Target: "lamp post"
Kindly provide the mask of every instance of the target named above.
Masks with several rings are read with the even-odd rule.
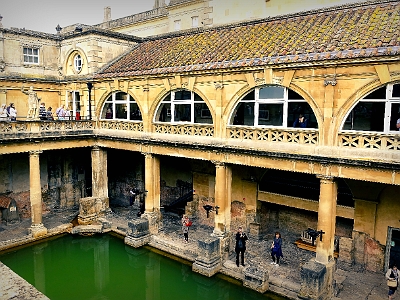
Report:
[[[93,84],[90,82],[88,82],[87,85],[88,90],[89,106],[89,119],[92,120],[91,102],[91,91],[93,87]]]

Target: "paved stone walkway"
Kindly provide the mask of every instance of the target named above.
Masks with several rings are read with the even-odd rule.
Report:
[[[271,265],[269,246],[272,240],[273,234],[265,236],[262,240],[253,240],[250,236],[245,257],[245,262],[246,266],[253,266],[262,267],[269,271],[269,277],[275,280],[284,280],[289,281],[298,286],[301,282],[300,271],[302,265],[314,257],[315,253],[305,250],[300,249],[293,243],[298,237],[290,235],[282,231],[284,257],[281,262],[280,266]],[[335,276],[339,283],[338,287],[339,291],[335,300],[354,300],[358,299],[369,300],[382,300],[387,299],[387,288],[383,273],[374,273],[355,268],[342,263],[339,258],[337,265],[337,270]],[[159,234],[159,238],[165,240],[182,249],[195,252],[197,248],[197,239],[211,234],[213,229],[209,227],[193,225],[189,232],[189,243],[185,243],[181,229],[180,218],[173,214],[164,213],[163,216],[163,224]],[[0,247],[9,241],[29,237],[28,230],[31,224],[31,220],[23,220],[19,223],[6,225],[0,222]],[[127,231],[128,227],[128,220],[137,218],[137,208],[114,208],[106,215],[106,219],[112,222],[112,229],[117,232],[123,233]],[[43,216],[43,224],[50,231],[54,228],[64,226],[73,220],[78,214],[78,210],[59,210]],[[235,259],[235,253],[231,252],[229,258],[233,266]],[[400,299],[400,296],[395,295],[394,299]]]

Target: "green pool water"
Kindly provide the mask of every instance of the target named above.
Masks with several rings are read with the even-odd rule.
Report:
[[[263,295],[246,288],[234,281],[218,275],[209,278],[191,271],[191,265],[184,261],[175,260],[155,252],[148,248],[143,248],[136,249],[124,244],[123,240],[113,235],[97,235],[88,237],[65,235],[65,236],[38,244],[25,247],[8,253],[0,254],[0,258],[2,262],[52,300],[63,299],[102,299],[175,300],[179,299],[200,300],[211,300],[215,299],[234,300],[272,300],[285,299],[274,295]]]

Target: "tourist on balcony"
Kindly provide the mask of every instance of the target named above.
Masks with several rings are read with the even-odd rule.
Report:
[[[65,108],[64,110],[65,105],[63,104],[59,107],[58,107],[55,113],[59,120],[63,120],[65,115]]]
[[[46,111],[45,104],[43,101],[40,105],[39,110],[39,117],[41,120],[45,120],[47,119],[46,116]]]
[[[391,267],[393,268],[389,268],[385,275],[385,276],[389,283],[390,282],[394,282],[393,286],[390,286],[388,282],[389,289],[388,294],[388,298],[389,300],[393,299],[394,293],[396,292],[398,284],[399,278],[399,273],[396,265],[395,264]]]
[[[281,234],[278,232],[276,232],[271,247],[271,255],[273,262],[270,263],[277,266],[279,266],[279,262],[281,257],[283,257],[282,248],[282,241]]]
[[[400,115],[399,113],[399,118],[398,118],[396,123],[396,127],[400,132]]]
[[[70,111],[68,106],[66,106],[64,110],[64,115],[63,119],[66,120],[70,120],[71,118],[71,116]]]
[[[299,117],[294,121],[293,126],[293,127],[298,128],[307,128],[308,126],[308,120],[303,114],[299,114]]]
[[[236,234],[236,243],[235,247],[236,257],[236,264],[238,268],[239,266],[239,254],[241,258],[241,265],[244,266],[245,266],[244,261],[244,254],[246,250],[246,242],[248,239],[247,235],[243,231],[242,227],[240,227],[239,226],[238,231]]]
[[[15,104],[13,103],[12,102],[8,108],[8,111],[9,117],[11,121],[16,121],[17,115],[17,111],[15,107]]]
[[[109,108],[107,108],[106,113],[106,117],[105,115],[106,119],[112,119],[113,115],[112,110],[109,106]]]
[[[7,109],[6,104],[2,104],[0,108],[0,121],[7,121],[8,119],[8,113]]]
[[[49,120],[54,120],[53,114],[52,111],[52,107],[49,107],[46,113],[46,119]]]

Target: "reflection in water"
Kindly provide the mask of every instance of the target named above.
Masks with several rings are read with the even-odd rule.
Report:
[[[111,235],[102,235],[86,237],[69,235],[41,244],[20,249],[16,251],[0,255],[0,260],[18,274],[24,278],[52,300],[65,299],[113,299],[164,300],[186,298],[193,300],[225,299],[234,300],[283,299],[278,297],[271,298],[230,282],[221,279],[220,276],[206,277],[191,271],[191,266],[186,263],[176,261],[144,248],[135,249],[124,244],[123,240]]]

